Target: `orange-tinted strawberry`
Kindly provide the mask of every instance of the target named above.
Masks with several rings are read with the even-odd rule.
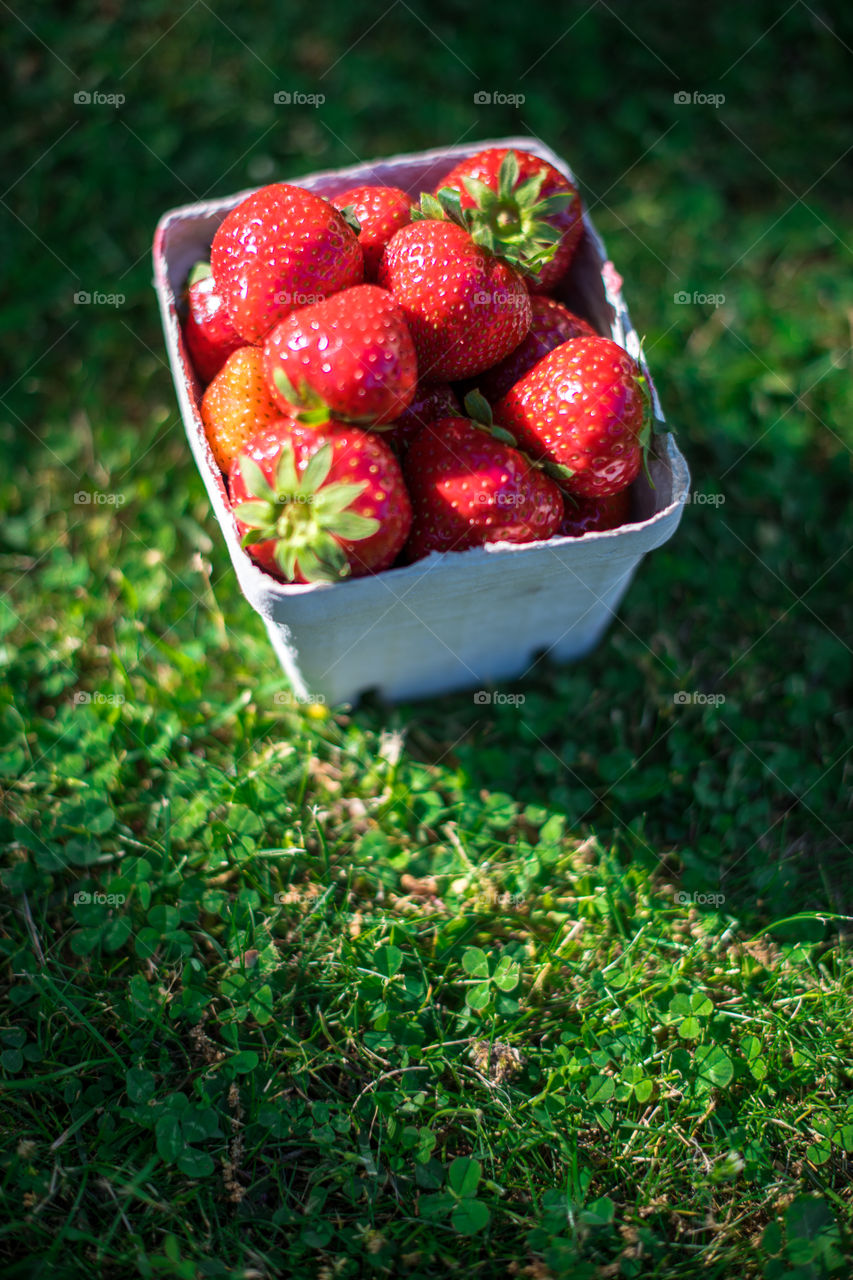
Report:
[[[199,262],[190,275],[187,296],[188,311],[184,326],[184,337],[195,370],[203,384],[209,383],[233,351],[244,345],[244,340],[234,329],[221,296],[218,292],[208,264]]]
[[[335,207],[341,210],[351,208],[360,225],[359,240],[364,258],[364,277],[367,282],[375,281],[379,262],[384,247],[397,230],[409,223],[411,216],[412,198],[397,187],[367,185],[349,189],[331,198]]]
[[[296,310],[273,328],[264,344],[264,368],[268,386],[283,412],[307,422],[324,422],[330,417],[367,425],[392,422],[412,402],[417,382],[417,366],[414,346],[403,313],[390,292],[370,283],[341,291],[320,303]]]
[[[250,343],[260,343],[274,324],[293,310],[363,281],[363,255],[356,235],[338,210],[321,196],[289,183],[276,183],[255,192],[228,214],[214,236],[211,252],[212,272],[235,329]]]
[[[397,459],[378,434],[331,421],[313,428],[285,419],[253,436],[237,456],[229,474],[229,490],[242,542],[254,560],[271,574],[290,582],[332,582],[379,572],[391,566],[404,545],[411,523],[411,506]]]
[[[581,337],[558,346],[535,365],[494,406],[494,418],[511,432],[522,449],[560,469],[565,490],[576,497],[604,497],[628,486],[638,474],[650,439],[645,382],[635,361],[616,342],[604,337]]]
[[[475,386],[493,404],[508,391],[524,374],[553,349],[564,342],[582,336],[595,336],[595,331],[589,323],[573,313],[561,303],[545,295],[535,295],[531,297],[532,317],[530,329],[518,347],[496,366],[477,377]]]
[[[478,242],[515,263],[531,275],[530,286],[533,291],[547,290],[559,281],[569,266],[583,232],[581,203],[577,190],[567,177],[545,161],[531,153],[516,149],[488,148],[457,164],[439,184],[439,192],[450,190],[457,194],[468,225]]]
[[[496,541],[519,543],[547,539],[555,533],[563,515],[563,500],[557,485],[518,451],[464,417],[450,417],[422,430],[409,447],[403,467],[413,508],[412,528],[406,550],[408,560],[418,560],[433,551],[458,551]]]
[[[263,370],[263,353],[261,347],[243,346],[231,354],[206,390],[201,403],[201,415],[207,437],[217,463],[222,471],[227,472],[240,449],[263,427],[281,418],[281,410],[269,393]]]

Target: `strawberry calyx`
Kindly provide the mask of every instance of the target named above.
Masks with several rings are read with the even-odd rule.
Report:
[[[273,373],[273,381],[278,391],[294,410],[290,415],[293,420],[308,426],[318,426],[331,421],[336,421],[380,431],[394,426],[394,423],[384,424],[376,424],[372,415],[344,415],[328,404],[318,392],[311,387],[305,379],[301,379],[297,388],[280,367]]]
[[[301,476],[297,474],[293,446],[287,441],[282,447],[276,466],[274,489],[258,464],[246,454],[239,455],[240,473],[249,497],[234,507],[235,518],[248,527],[241,540],[243,548],[269,541],[275,542],[274,558],[285,579],[292,582],[296,577],[296,567],[307,582],[334,582],[350,576],[351,568],[338,538],[353,542],[371,537],[379,528],[379,520],[349,510],[367,486],[367,482],[326,484],[333,460],[332,445],[325,444],[311,457]]]
[[[358,236],[361,232],[362,228],[361,223],[356,214],[355,210],[355,206],[350,204],[339,210],[339,212],[353,232]]]
[[[478,390],[472,390],[464,398],[464,407],[472,424],[498,440],[511,446],[535,469],[543,471],[558,483],[568,481],[574,474],[573,470],[563,465],[546,460],[536,460],[519,446],[514,436],[505,428],[494,423],[492,410],[490,404]]]
[[[475,243],[527,275],[534,276],[554,258],[564,233],[547,220],[549,216],[564,211],[574,198],[571,192],[560,193],[541,199],[541,190],[548,173],[545,168],[519,184],[520,170],[516,154],[510,150],[500,164],[497,191],[471,176],[463,179],[465,188],[475,203],[473,207],[463,208],[459,191],[449,187],[440,189],[437,195],[422,194],[420,205],[412,209],[412,220],[450,220],[468,231]]]

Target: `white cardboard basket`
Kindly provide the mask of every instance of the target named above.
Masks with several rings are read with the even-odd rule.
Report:
[[[332,704],[351,702],[372,688],[390,701],[415,698],[520,679],[544,652],[559,662],[580,658],[596,645],[612,618],[644,554],[666,542],[676,531],[689,490],[688,467],[670,435],[657,435],[650,467],[654,489],[641,474],[632,489],[632,523],[617,530],[520,545],[498,543],[461,552],[431,555],[415,564],[336,584],[285,585],[258,568],[242,548],[222,478],[205,437],[199,410],[201,390],[185,348],[176,305],[191,265],[208,255],[213,234],[227,213],[250,193],[245,191],[227,198],[170,210],[159,222],[154,241],[154,275],[170,361],[185,429],[244,594],[264,620],[274,648],[298,698],[321,698]],[[517,137],[397,156],[292,180],[325,196],[362,183],[393,184],[415,195],[431,190],[452,165],[487,146],[514,146],[534,153],[572,177],[569,166],[536,138]],[[639,343],[621,293],[621,284],[590,218],[584,214],[585,233],[573,266],[564,299],[640,360]],[[645,361],[657,417],[663,417]]]

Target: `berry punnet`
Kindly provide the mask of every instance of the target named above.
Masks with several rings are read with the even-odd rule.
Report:
[[[284,412],[306,423],[322,423],[331,417],[364,425],[391,423],[404,412],[414,397],[417,381],[417,363],[413,342],[401,309],[390,292],[372,284],[362,284],[342,291],[321,302],[296,310],[274,327],[264,343],[264,365],[268,388]]]
[[[290,312],[363,281],[363,256],[356,234],[339,211],[325,198],[291,184],[277,182],[252,194],[228,214],[214,236],[211,252],[211,263],[217,291],[221,294],[235,329],[249,343],[260,343],[272,326]]]
[[[630,488],[624,488],[614,494],[598,498],[566,498],[564,516],[557,531],[559,536],[579,537],[589,532],[605,531],[617,528],[628,522],[630,514]]]
[[[443,179],[436,193],[441,200],[449,192],[455,194],[464,221],[477,243],[510,261],[529,274],[531,291],[547,291],[565,275],[582,235],[583,227],[580,197],[574,185],[554,167],[535,155],[518,149],[488,148],[457,164]]]
[[[366,185],[349,189],[331,198],[331,202],[341,211],[351,211],[361,227],[358,236],[364,259],[364,279],[369,282],[375,281],[379,262],[385,245],[396,231],[409,223],[411,216],[412,198],[396,187]]]
[[[532,319],[529,331],[518,347],[496,366],[486,371],[475,380],[477,388],[492,404],[502,396],[530,369],[554,348],[571,339],[583,336],[596,336],[595,331],[587,321],[577,316],[559,302],[545,295],[533,295],[531,299]]]
[[[229,474],[229,492],[242,543],[256,563],[278,578],[295,583],[330,582],[377,573],[391,566],[405,544],[411,524],[411,504],[396,457],[378,435],[353,426],[330,422],[315,427],[289,420],[282,420],[254,436],[236,457]]]
[[[281,411],[269,392],[263,371],[263,353],[259,347],[243,346],[231,354],[205,391],[201,404],[201,414],[206,434],[218,466],[224,472],[228,472],[236,454],[258,430],[282,417]]]
[[[195,370],[203,384],[209,383],[218,372],[230,354],[244,344],[245,340],[234,329],[222,298],[217,291],[209,263],[197,263],[190,273],[187,294],[187,314],[183,328],[186,344]]]
[[[406,552],[408,560],[418,560],[433,551],[458,551],[496,541],[519,543],[549,539],[556,531],[563,516],[563,499],[557,484],[502,438],[506,433],[461,416],[440,419],[433,427],[426,427],[411,443],[404,462],[404,473],[412,500],[413,520]],[[473,407],[469,397],[465,407]]]
[[[469,377],[490,367],[510,353],[528,332],[531,316],[530,297],[523,279],[516,270],[475,243],[468,231],[452,222],[433,218],[414,221],[397,232],[384,249],[378,272],[379,284],[392,291],[403,312],[414,341],[421,379],[436,381]]]
[[[604,337],[581,337],[559,345],[535,365],[494,406],[495,420],[507,428],[530,455],[547,463],[568,493],[580,497],[604,497],[628,486],[638,474],[651,439],[651,412],[645,380],[636,362],[616,342]]]

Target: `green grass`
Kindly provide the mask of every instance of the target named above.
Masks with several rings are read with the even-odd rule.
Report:
[[[0,839],[4,845],[0,1035],[0,1251],[7,1276],[382,1276],[693,1277],[817,1280],[850,1274],[852,1140],[850,702],[851,199],[844,181],[852,33],[847,13],[760,4],[688,12],[656,0],[638,12],[578,4],[532,22],[522,7],[396,6],[390,11],[310,6],[170,9],[154,0],[139,7],[35,5],[8,20],[9,73],[20,109],[7,126],[0,232],[5,273],[0,556]],[[645,561],[604,643],[575,668],[541,663],[511,691],[525,701],[478,706],[469,693],[411,706],[331,709],[290,699],[260,622],[240,593],[179,423],[150,283],[149,238],[162,211],[189,200],[378,154],[531,130],[569,158],[619,271],[665,407],[706,503],[691,502],[676,538]],[[275,107],[281,88],[326,95],[319,109]],[[520,109],[474,106],[478,88],[527,97]],[[125,94],[121,108],[73,103],[78,91]],[[74,305],[78,290],[124,295],[118,307]],[[673,103],[676,91],[725,94],[723,105]],[[673,302],[677,291],[726,296],[723,304]],[[117,495],[116,502],[74,503],[78,492]]]

